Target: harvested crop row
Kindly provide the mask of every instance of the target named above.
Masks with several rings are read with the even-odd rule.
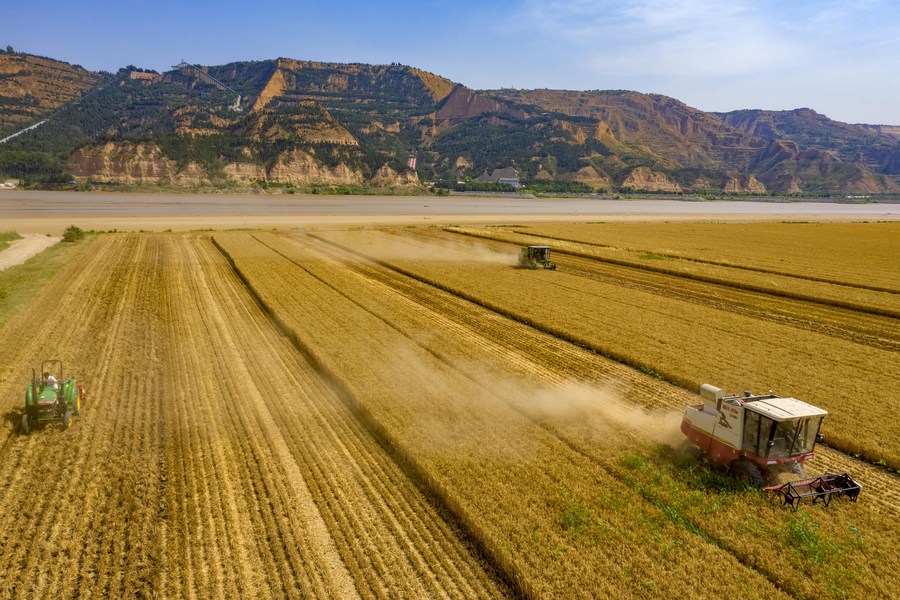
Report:
[[[761,270],[800,277],[894,290],[900,294],[900,272],[897,268],[897,254],[900,249],[900,224],[889,222],[876,223],[749,223],[733,224],[711,223],[646,223],[544,224],[514,228],[520,232],[631,250],[639,254],[650,253],[670,255],[746,269]]]
[[[353,589],[352,585],[339,586],[348,578],[329,538],[315,535],[317,528],[324,528],[301,479],[288,480],[289,466],[280,462],[273,434],[263,427],[252,399],[252,381],[231,374],[241,364],[228,354],[234,347],[233,333],[227,330],[219,307],[210,296],[204,269],[182,244],[165,239],[166,255],[162,265],[167,349],[165,364],[168,377],[162,383],[165,400],[164,415],[168,422],[179,425],[169,433],[166,461],[170,465],[166,498],[170,512],[165,544],[175,564],[186,564],[186,578],[167,579],[167,595],[197,597],[210,593],[219,597],[305,596],[334,593],[335,589]]]
[[[282,448],[273,454],[287,472],[295,471],[309,482],[311,494],[362,596],[497,596],[504,590],[482,567],[460,540],[370,436],[364,431],[332,388],[313,373],[311,366],[296,354],[295,348],[275,330],[235,278],[220,254],[205,241],[196,250],[205,270],[215,273],[207,279],[208,292],[204,312],[213,315],[228,306],[228,318],[215,318],[215,336],[232,355],[227,361],[230,380],[254,383],[237,393],[242,405],[251,405],[266,429],[254,434],[254,439],[274,438]]]
[[[736,313],[822,333],[878,348],[895,351],[900,350],[900,327],[896,318],[861,312],[831,305],[776,296],[664,274],[637,267],[613,264],[599,260],[555,252],[552,257],[559,270],[604,282],[650,292]],[[457,246],[461,236],[449,231],[430,229],[405,230],[403,235],[434,244]],[[513,246],[506,242],[483,239],[483,244],[498,254],[503,253],[512,258],[518,250],[518,245]]]
[[[658,273],[728,286],[774,296],[817,302],[872,314],[900,318],[900,293],[892,289],[877,286],[872,290],[835,281],[821,281],[805,279],[795,275],[754,271],[722,264],[711,264],[655,253],[618,248],[600,247],[582,243],[522,234],[512,230],[494,228],[452,227],[448,231],[472,236],[524,245],[537,244],[550,245],[558,251],[624,266],[639,268]]]
[[[349,246],[464,297],[633,366],[659,374],[690,389],[705,381],[713,381],[728,389],[766,390],[777,385],[781,393],[790,393],[829,410],[826,433],[836,446],[847,451],[862,453],[874,460],[883,459],[890,465],[900,465],[900,425],[889,415],[894,384],[900,377],[900,361],[890,352],[830,337],[642,291],[557,272],[518,270],[493,258],[475,243],[470,251],[411,239],[404,235],[362,230],[349,232],[323,232],[321,237]]]
[[[618,482],[607,469],[572,448],[467,377],[436,358],[392,325],[312,274],[307,268],[328,269],[329,265],[293,243],[266,235],[258,236],[278,251],[257,243],[247,234],[216,234],[216,241],[229,253],[239,270],[277,317],[285,322],[321,365],[340,375],[375,431],[460,518],[502,568],[526,593],[550,595],[636,595],[676,593],[699,576],[690,565],[701,559],[727,565],[736,578],[724,581],[699,575],[705,588],[745,597],[767,588],[767,594],[777,595],[777,590],[756,572],[734,562],[729,555],[671,521],[661,509]],[[567,523],[566,512],[596,502],[621,502],[624,506],[605,514],[603,524],[582,534],[577,524]],[[657,534],[674,541],[672,548],[652,542]]]
[[[158,463],[160,434],[153,401],[148,402],[149,383],[160,372],[145,360],[157,338],[152,314],[157,281],[136,271],[128,264],[147,249],[133,237],[120,245],[107,238],[93,243],[31,305],[0,331],[3,364],[11,365],[0,386],[7,408],[19,408],[27,368],[49,356],[62,359],[69,373],[90,374],[91,399],[81,418],[66,433],[51,425],[29,437],[10,437],[2,450],[0,477],[5,483],[0,501],[3,528],[0,561],[6,595],[47,597],[104,595],[119,596],[153,592],[152,573],[158,564],[160,549],[154,531],[159,519],[154,499],[159,495]],[[13,435],[9,421],[6,432]]]
[[[96,239],[29,308],[0,330],[0,358],[6,366],[0,384],[10,414],[18,414],[21,389],[30,365],[46,356],[58,357],[85,379],[92,394],[81,418],[65,433],[52,424],[25,438],[13,435],[14,419],[7,421],[0,450],[1,596],[72,597],[158,596],[195,598],[215,596],[272,597],[500,596],[505,590],[376,443],[360,429],[339,398],[271,324],[210,242],[181,236],[114,236]],[[61,280],[69,294],[59,294]]]
[[[845,549],[856,546],[856,531],[867,540],[867,547],[844,551],[840,559],[812,567],[803,556],[799,562],[781,532],[798,525],[793,514],[773,510],[759,499],[733,494],[726,482],[716,481],[701,467],[675,453],[641,450],[640,439],[663,439],[678,444],[682,437],[677,431],[681,408],[694,397],[628,368],[578,348],[390,270],[295,236],[298,241],[336,259],[303,262],[304,267],[416,340],[425,349],[467,375],[536,422],[542,424],[638,490],[642,497],[670,508],[672,516],[772,578],[780,587],[801,595],[815,597],[828,591],[822,582],[841,577],[840,571],[859,572],[869,569],[874,554],[879,577],[854,582],[844,581],[836,586],[858,595],[879,595],[889,588],[881,584],[891,579],[896,564],[890,539],[882,533],[900,513],[900,509],[890,491],[897,489],[898,479],[830,451],[825,469],[851,470],[867,486],[866,503],[837,509],[809,523]],[[674,410],[664,413],[646,413],[611,400],[616,398]],[[747,535],[746,527],[749,520],[768,532],[768,536]],[[642,427],[633,438],[609,427],[612,422],[618,428]],[[745,518],[710,518],[737,511]],[[572,384],[575,378],[594,384]],[[358,274],[349,278],[344,271]]]

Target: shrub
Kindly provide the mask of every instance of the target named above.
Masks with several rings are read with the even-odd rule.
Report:
[[[62,240],[65,242],[74,242],[83,239],[85,235],[84,231],[76,226],[72,225],[67,228],[63,234]]]

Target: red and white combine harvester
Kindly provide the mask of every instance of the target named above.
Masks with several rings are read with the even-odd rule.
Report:
[[[813,458],[816,443],[823,440],[820,427],[826,411],[796,399],[777,396],[771,393],[757,396],[748,391],[740,395],[727,396],[723,390],[709,384],[700,387],[701,404],[687,406],[681,426],[682,433],[705,454],[714,465],[727,468],[736,478],[762,488],[781,473],[789,472],[803,477],[804,462]],[[797,480],[763,488],[794,508],[802,501],[821,502],[827,506],[833,497],[846,497],[856,501],[862,487],[847,474],[826,473],[821,476]]]

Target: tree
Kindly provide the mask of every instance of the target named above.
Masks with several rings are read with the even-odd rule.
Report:
[[[9,44],[6,48],[6,52],[10,54],[15,54],[15,52],[12,46],[10,45]]]

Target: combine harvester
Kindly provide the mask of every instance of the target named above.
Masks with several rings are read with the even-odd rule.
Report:
[[[25,390],[25,405],[20,430],[23,435],[27,435],[36,425],[61,420],[63,430],[67,429],[73,416],[78,416],[86,393],[82,384],[73,377],[65,379],[62,360],[51,359],[42,362],[40,371],[42,375],[39,379],[32,368],[32,378]]]
[[[556,269],[556,265],[550,261],[550,246],[528,246],[521,248],[520,252],[518,265],[520,268],[535,269],[540,268],[554,270]]]
[[[726,396],[724,391],[709,384],[700,387],[701,404],[687,406],[680,430],[707,456],[714,466],[725,468],[741,481],[757,486],[796,510],[801,502],[822,502],[826,507],[834,497],[846,497],[855,502],[863,487],[846,474],[826,473],[817,477],[796,480],[782,484],[764,486],[780,473],[789,472],[802,477],[804,462],[813,458],[815,444],[824,440],[819,430],[826,411],[793,398],[783,398],[771,393],[755,396],[747,390],[743,395]]]

